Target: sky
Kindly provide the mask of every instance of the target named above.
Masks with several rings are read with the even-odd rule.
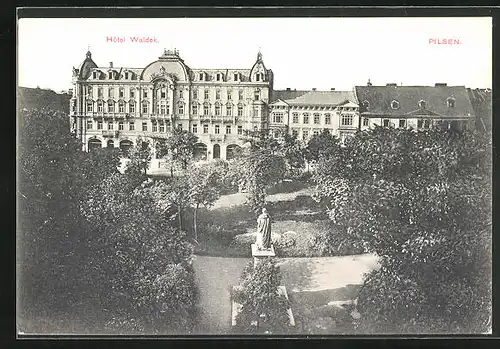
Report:
[[[357,85],[366,85],[369,78],[374,86],[394,83],[405,85],[433,85],[437,82],[476,88],[492,88],[492,21],[490,17],[434,18],[164,18],[111,19],[99,18],[36,19],[26,18],[18,20],[18,86],[48,88],[58,92],[71,88],[72,67],[79,67],[89,47],[97,66],[106,67],[113,61],[115,67],[142,68],[154,61],[167,49],[177,48],[183,61],[191,68],[251,68],[260,48],[266,68],[274,71],[274,89],[290,89],[350,90]],[[129,39],[136,36],[156,37],[157,43],[134,43]],[[125,37],[125,43],[107,43],[107,37]],[[448,38],[459,40],[459,44],[436,44]]]

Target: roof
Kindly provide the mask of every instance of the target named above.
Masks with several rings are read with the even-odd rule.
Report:
[[[422,115],[438,117],[474,117],[474,112],[467,89],[463,86],[356,86],[355,89],[360,106],[360,111],[362,115],[379,115],[399,117],[400,116],[409,116]],[[446,101],[451,98],[455,100],[455,107],[449,107]],[[394,109],[390,106],[393,100],[399,102],[399,108]],[[425,101],[425,108],[420,108],[419,101]],[[367,110],[364,105],[365,100],[370,104]]]
[[[352,91],[273,91],[273,101],[281,100],[292,106],[297,105],[307,105],[330,106],[336,106],[348,102],[352,102],[358,104],[355,95]]]

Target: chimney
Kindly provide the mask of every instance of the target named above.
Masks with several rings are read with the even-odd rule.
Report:
[[[395,83],[387,83],[386,86],[395,87],[398,85]]]
[[[331,88],[330,91],[335,91],[335,88]]]
[[[286,88],[286,91],[291,91],[291,88]]]
[[[312,88],[312,91],[316,91],[316,88]]]
[[[446,87],[447,85],[447,83],[435,83],[435,87]]]
[[[112,68],[113,68],[113,62],[109,62],[109,67]]]

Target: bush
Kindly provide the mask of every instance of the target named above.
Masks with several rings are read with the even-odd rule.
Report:
[[[214,224],[208,224],[200,227],[200,241],[207,241],[212,240],[220,243],[225,246],[229,246],[229,245],[233,239],[233,232],[227,229],[220,225]]]

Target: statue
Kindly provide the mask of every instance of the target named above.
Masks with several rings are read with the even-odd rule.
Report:
[[[259,249],[266,249],[266,250],[271,248],[271,220],[270,216],[267,212],[266,208],[262,208],[262,214],[258,217],[257,222],[258,223],[257,234],[258,239],[257,241],[257,245]]]

